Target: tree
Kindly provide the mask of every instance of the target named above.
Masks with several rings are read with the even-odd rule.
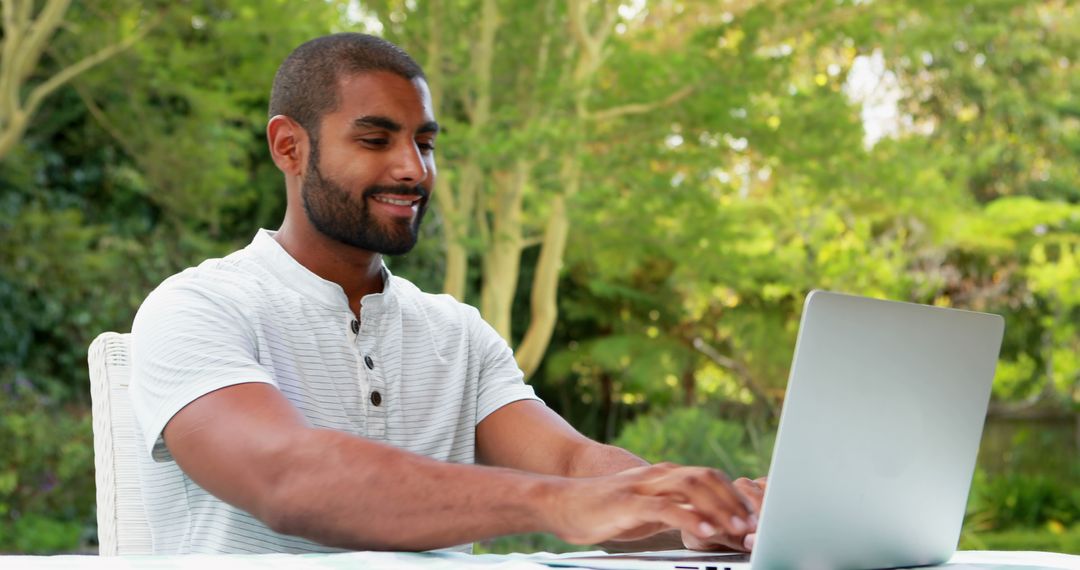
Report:
[[[457,3],[451,11],[440,1],[410,9],[408,3],[389,2],[376,9],[387,26],[386,34],[415,53],[424,53],[440,119],[449,125],[449,142],[464,150],[443,160],[443,179],[436,197],[445,228],[446,266],[445,290],[461,299],[466,299],[470,256],[479,257],[481,314],[509,341],[520,338],[515,351],[520,366],[529,376],[540,366],[558,317],[558,288],[570,227],[569,204],[581,188],[583,163],[596,125],[622,117],[644,114],[678,103],[693,91],[693,86],[669,73],[672,82],[657,86],[643,99],[641,91],[597,109],[595,103],[599,73],[613,49],[630,49],[630,45],[609,42],[620,18],[618,2],[591,3],[577,0],[528,4],[487,1]],[[529,308],[523,333],[515,334],[513,312],[524,250],[539,246],[528,292]],[[451,40],[442,45],[447,30],[460,26],[478,40],[468,45]],[[657,64],[667,54],[655,54]]]
[[[35,73],[39,71],[39,63],[54,35],[64,22],[71,0],[48,0],[36,15],[34,11],[36,2],[32,0],[5,0],[2,5],[3,35],[0,59],[0,161],[4,158],[20,140],[47,97],[82,73],[114,57],[140,40],[154,27],[155,21],[145,22],[132,29],[129,21],[121,39],[54,71],[45,80],[33,81]]]

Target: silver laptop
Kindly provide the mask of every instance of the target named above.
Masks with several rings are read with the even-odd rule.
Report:
[[[546,563],[601,568],[667,568],[699,570],[797,568],[811,569],[867,569],[930,565],[946,562],[956,550],[1005,324],[998,315],[865,298],[815,290],[806,299],[775,446],[754,550],[751,557],[681,551],[557,559]]]

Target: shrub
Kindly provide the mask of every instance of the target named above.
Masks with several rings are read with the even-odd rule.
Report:
[[[734,478],[739,476],[758,477],[767,473],[775,434],[750,424],[746,428],[743,423],[722,419],[703,408],[680,408],[667,412],[640,417],[625,427],[614,443],[637,454],[650,462],[670,461],[678,464],[718,467]]]
[[[0,551],[34,554],[69,551],[79,548],[85,539],[93,534],[95,495],[91,417],[87,410],[72,406],[61,407],[35,390],[24,379],[0,383]]]
[[[1016,529],[1061,528],[1067,528],[1080,522],[1080,489],[1075,484],[1076,479],[1071,476],[1051,473],[1002,473],[991,475],[980,469],[976,472],[968,504],[966,525],[972,532],[981,532]]]

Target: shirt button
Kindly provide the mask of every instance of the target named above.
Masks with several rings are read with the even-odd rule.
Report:
[[[374,364],[373,359],[369,356],[364,356],[364,361],[366,365],[369,369],[374,369]]]
[[[351,329],[354,334],[358,334],[360,327],[360,323],[355,319],[351,321]]]
[[[372,404],[377,407],[381,405],[382,399],[381,394],[377,391],[372,391],[370,397]]]

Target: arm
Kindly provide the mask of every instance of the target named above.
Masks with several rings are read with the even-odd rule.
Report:
[[[507,405],[490,414],[478,424],[476,432],[478,459],[480,463],[531,472],[570,477],[585,477],[611,474],[650,464],[623,449],[598,443],[582,435],[548,407],[536,400],[521,400]]]
[[[745,511],[712,470],[664,465],[629,470],[607,477],[576,479],[526,473],[511,469],[443,463],[343,433],[311,428],[276,388],[258,382],[225,387],[195,400],[173,416],[164,429],[165,442],[180,467],[197,483],[219,498],[249,512],[276,531],[346,548],[416,550],[437,548],[510,533],[549,532],[576,544],[594,544],[646,525],[678,528],[705,537],[734,513],[745,517]],[[678,504],[669,497],[673,488],[695,489]],[[696,506],[692,511],[680,506],[684,501]]]
[[[248,382],[213,392],[187,405],[169,421],[164,432],[165,443],[178,464],[194,481],[221,499],[248,512],[278,532],[310,538],[324,544],[356,549],[423,549],[443,547],[509,532],[523,532],[543,527],[537,507],[544,492],[544,480],[501,469],[479,468],[440,462],[337,431],[309,428],[297,410],[273,386]]]

